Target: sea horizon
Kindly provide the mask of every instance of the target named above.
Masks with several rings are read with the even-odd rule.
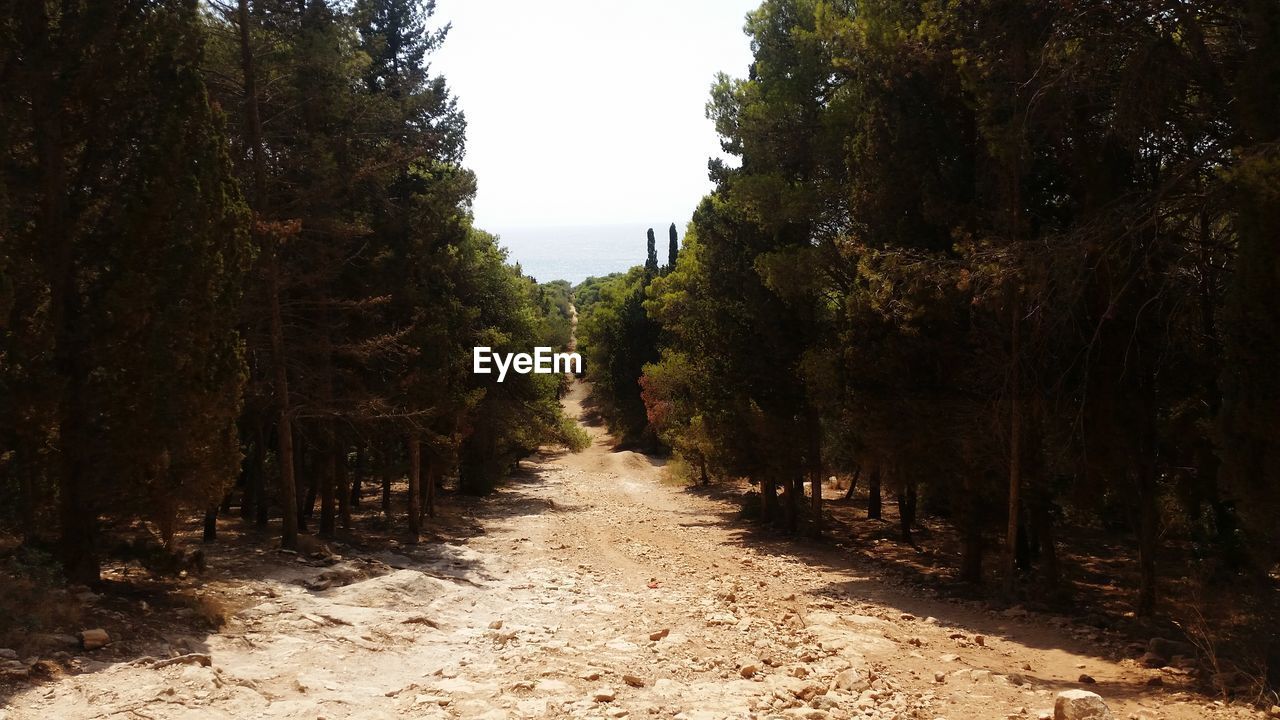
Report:
[[[541,282],[565,280],[576,286],[589,277],[598,277],[625,271],[634,266],[644,264],[646,258],[647,230],[652,227],[657,238],[659,261],[665,263],[668,243],[668,229],[672,219],[659,223],[626,223],[583,225],[508,227],[491,230],[499,239],[499,245],[508,251],[508,262],[519,264],[523,273]]]

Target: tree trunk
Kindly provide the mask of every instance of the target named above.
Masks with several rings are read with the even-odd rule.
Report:
[[[337,464],[332,429],[328,428],[325,432],[325,447],[322,452],[320,482],[321,515],[319,533],[322,537],[329,538],[334,537],[336,526],[336,484]],[[330,421],[324,421],[328,426]]]
[[[276,231],[257,229],[267,265],[269,314],[275,391],[278,411],[278,450],[281,472],[280,495],[282,499],[283,515],[281,545],[288,549],[296,549],[298,528],[294,467],[292,425],[280,297],[279,238]],[[253,197],[250,203],[260,217],[265,217],[269,205],[267,197],[265,155],[256,86],[256,79],[250,34],[248,0],[238,0],[237,10],[241,59],[246,103],[245,109],[249,140],[253,158]]]
[[[1020,511],[1020,495],[1022,464],[1022,402],[1020,361],[1021,345],[1021,294],[1019,290],[1013,304],[1011,328],[1010,399],[1010,436],[1007,522],[1003,562],[1004,580],[1004,590],[1007,595],[1013,596],[1017,583],[1017,542]]]
[[[1158,542],[1158,513],[1155,470],[1149,462],[1142,462],[1140,469],[1138,500],[1140,504],[1139,513],[1139,558],[1140,580],[1138,601],[1136,611],[1139,616],[1149,617],[1154,614],[1157,596],[1156,557]]]
[[[901,538],[905,543],[916,546],[911,532],[916,520],[917,498],[917,486],[915,482],[908,482],[904,479],[903,486],[900,490],[897,497]]]
[[[855,468],[854,472],[850,479],[849,486],[847,489],[843,499],[846,501],[853,499],[856,491],[857,483],[860,478],[861,468]]]
[[[785,526],[788,533],[793,533],[798,529],[800,498],[803,494],[803,473],[796,472],[783,484],[786,490],[785,501]]]
[[[962,552],[960,574],[961,581],[977,585],[983,582],[983,561],[984,543],[982,533],[982,515],[980,502],[970,481],[963,489],[962,510]]]
[[[302,518],[310,519],[314,517],[316,504],[323,482],[323,469],[319,467],[323,461],[317,457],[316,447],[310,441],[304,445],[301,464],[304,469],[304,474],[307,478],[302,495],[302,502],[300,506],[300,514]]]
[[[350,530],[352,525],[352,514],[350,476],[347,465],[347,447],[340,443],[334,449],[334,460],[336,475],[336,484],[338,505],[339,525],[344,530]]]
[[[1059,588],[1061,582],[1060,569],[1056,549],[1055,531],[1052,514],[1048,498],[1041,495],[1031,504],[1031,524],[1035,533],[1041,566],[1041,579],[1051,593]]]
[[[68,580],[93,585],[100,580],[100,565],[95,551],[96,517],[90,497],[85,457],[87,445],[83,424],[86,416],[84,387],[87,377],[80,332],[81,312],[72,232],[67,226],[67,174],[61,91],[62,81],[49,42],[49,19],[45,3],[27,3],[21,16],[22,30],[35,46],[22,63],[44,77],[32,87],[32,112],[38,130],[34,137],[39,163],[35,171],[43,198],[34,234],[47,254],[42,256],[49,283],[49,322],[54,334],[54,361],[66,384],[58,406],[60,474],[58,478],[59,554]]]
[[[428,467],[424,503],[424,509],[427,516],[433,518],[435,517],[435,510],[436,494],[441,480],[443,467],[439,461],[433,458]]]
[[[813,519],[811,527],[812,536],[816,538],[822,538],[824,527],[822,514],[823,512],[823,503],[822,472],[820,468],[811,473],[811,507],[813,515]]]
[[[808,458],[811,493],[811,503],[812,517],[811,533],[814,538],[821,538],[823,533],[822,481],[823,470],[821,454],[821,430],[817,413],[809,411],[808,434],[809,438]]]
[[[868,520],[878,520],[882,519],[881,474],[881,469],[879,465],[872,466],[869,478],[867,516]]]
[[[362,483],[366,467],[366,461],[367,457],[365,449],[362,444],[356,447],[356,457],[354,473],[351,478],[351,484],[350,499],[351,507],[358,508],[362,497]]]
[[[261,423],[257,428],[257,436],[254,452],[254,465],[256,469],[254,480],[255,484],[255,524],[259,527],[264,528],[268,525],[269,517],[269,503],[266,485],[265,461],[266,457],[266,431]]]
[[[217,519],[219,511],[217,507],[208,509],[204,516],[202,541],[208,543],[216,540],[217,530]]]
[[[710,485],[705,456],[699,456],[700,480],[702,486],[708,486]]]
[[[256,443],[253,438],[242,435],[242,447],[247,447],[248,451],[242,460],[240,484],[242,490],[240,504],[240,517],[244,520],[248,520],[253,515],[256,504],[255,492],[256,490],[255,475],[259,469],[256,465]]]
[[[421,512],[420,491],[421,473],[421,455],[420,442],[416,436],[410,436],[408,440],[409,470],[409,486],[408,490],[409,502],[408,514],[409,526],[412,542],[416,542],[420,539],[422,517]]]
[[[766,477],[761,479],[761,509],[762,521],[765,523],[772,523],[776,510],[777,499],[775,489],[775,485],[772,477]]]
[[[31,546],[37,542],[37,530],[36,511],[37,501],[35,489],[35,483],[32,475],[33,467],[22,462],[26,454],[22,448],[18,447],[15,452],[14,471],[19,477],[20,501],[20,518],[22,534],[22,541],[24,545]]]
[[[381,506],[384,518],[389,524],[392,520],[391,502],[392,476],[393,470],[391,464],[391,456],[388,452],[382,459],[381,476]]]

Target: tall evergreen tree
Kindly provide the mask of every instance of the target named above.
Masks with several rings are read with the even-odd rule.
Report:
[[[656,249],[656,240],[654,230],[650,227],[647,232],[647,252],[645,266],[645,271],[652,275],[657,273],[659,268]]]
[[[48,419],[35,423],[56,433],[57,462],[45,476],[56,480],[61,557],[69,578],[95,583],[99,572],[99,526],[102,516],[148,518],[171,542],[179,512],[215,501],[234,477],[238,453],[234,419],[239,411],[244,365],[234,323],[241,277],[250,257],[245,212],[226,157],[218,114],[207,98],[200,66],[203,43],[200,17],[194,2],[174,0],[140,3],[27,3],[10,6],[3,26],[16,32],[6,43],[24,59],[4,76],[4,96],[14,100],[5,111],[3,195],[10,199],[2,223],[18,268],[21,322],[8,328],[34,337],[5,337],[18,348],[45,347],[47,355],[22,357],[24,378],[53,377],[41,391],[57,399]],[[14,389],[25,398],[21,378]]]
[[[668,263],[668,270],[672,270],[676,267],[679,249],[677,230],[675,223],[672,223],[669,228]]]

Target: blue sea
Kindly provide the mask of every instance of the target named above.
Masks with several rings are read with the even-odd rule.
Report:
[[[626,270],[635,265],[643,265],[646,258],[646,231],[651,226],[642,224],[512,228],[493,230],[500,238],[500,244],[508,250],[510,262],[519,263],[524,273],[542,282],[561,279],[576,285],[588,277],[605,275]],[[669,222],[654,226],[659,262],[666,264]]]

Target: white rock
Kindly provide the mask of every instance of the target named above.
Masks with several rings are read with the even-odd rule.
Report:
[[[1095,693],[1083,690],[1068,690],[1058,694],[1055,702],[1054,715],[1054,720],[1114,720],[1111,712],[1101,697]]]
[[[838,674],[835,678],[832,685],[835,689],[846,691],[853,693],[860,693],[869,688],[869,682],[854,669],[847,669]]]
[[[593,694],[593,699],[598,702],[613,702],[616,698],[616,691],[608,687],[604,687],[596,690]]]

